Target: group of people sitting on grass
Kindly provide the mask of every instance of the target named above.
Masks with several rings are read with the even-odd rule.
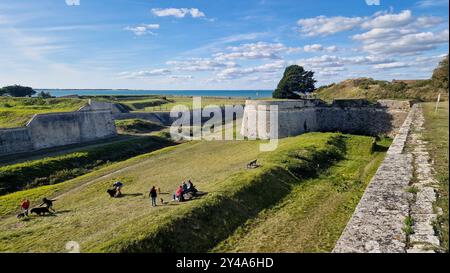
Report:
[[[198,191],[193,184],[191,180],[183,181],[181,185],[178,188],[173,195],[173,201],[177,201],[182,202],[187,200],[185,199],[190,199],[196,196]],[[112,185],[112,189],[107,190],[111,197],[120,197],[122,194],[121,190],[123,186],[124,186],[122,182],[118,181]],[[160,189],[153,185],[149,192],[149,196],[151,199],[152,205],[153,207],[157,206],[157,198],[160,193]],[[161,197],[161,204],[165,204],[164,200]]]
[[[191,195],[191,197],[196,196],[196,195],[198,191],[193,184],[191,180],[186,181],[188,182],[183,181],[182,183],[173,195],[173,200],[176,201],[182,202],[186,200],[186,195]]]

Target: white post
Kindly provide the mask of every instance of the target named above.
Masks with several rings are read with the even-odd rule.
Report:
[[[440,102],[441,94],[439,93],[437,100],[435,109],[435,113],[437,113],[439,104]]]

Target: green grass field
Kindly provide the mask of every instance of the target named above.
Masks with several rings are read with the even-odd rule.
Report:
[[[146,153],[176,144],[170,140],[162,137],[154,136],[147,136],[118,143],[107,144],[100,147],[90,148],[67,154],[29,161],[0,167],[0,195],[20,190],[32,188],[46,185],[59,183],[84,174],[108,164],[121,161],[142,154]]]
[[[449,167],[449,107],[448,102],[443,102],[439,104],[438,111],[435,112],[436,103],[429,103],[423,104],[424,108],[425,121],[425,138],[428,142],[428,148],[433,161],[433,167],[435,171],[435,178],[440,182],[439,195],[437,203],[438,206],[443,209],[443,215],[438,218],[438,229],[442,246],[447,253],[449,250],[449,173],[448,165]]]
[[[370,139],[363,137],[353,137],[347,141],[347,150],[346,157],[316,178],[308,179],[295,185],[290,193],[285,197],[274,207],[264,210],[239,228],[234,234],[219,244],[212,252],[253,252],[257,253],[264,252],[331,252],[335,244],[349,220],[367,185],[384,158],[384,152],[372,152]]]
[[[289,227],[285,221],[294,221],[292,225],[303,224],[305,219],[315,215],[314,221],[320,229],[306,228],[301,236],[306,244],[298,250],[327,251],[344,227],[359,199],[369,178],[373,173],[382,157],[382,153],[372,153],[373,138],[325,133],[310,133],[298,137],[283,139],[275,152],[260,154],[258,141],[233,141],[191,142],[167,148],[118,163],[63,183],[14,193],[0,197],[0,252],[64,252],[67,241],[76,241],[80,243],[82,252],[159,252],[186,251],[203,252],[213,249],[218,243],[233,240],[236,229],[252,219],[257,224],[263,215],[269,215],[272,222],[280,207],[287,207],[288,202],[297,202],[296,197],[304,198],[301,209],[294,206],[285,212],[293,215],[283,219],[280,226]],[[209,192],[205,197],[189,202],[151,208],[147,194],[152,185],[159,187],[166,194],[159,196],[168,201],[172,193],[183,179],[192,179],[199,190]],[[54,205],[58,212],[55,216],[39,217],[34,216],[26,221],[19,221],[14,217],[22,198],[29,198],[35,206],[43,196],[58,198]],[[104,192],[117,178],[125,182],[124,198],[112,199]],[[245,169],[245,164],[256,158],[260,160],[262,167],[252,170]],[[330,230],[331,236],[325,235],[323,241],[315,243],[319,229]],[[293,250],[281,244],[272,249],[282,252]],[[321,176],[312,179],[335,162],[339,163]],[[287,241],[298,236],[286,229]],[[350,171],[347,177],[335,174],[340,170]],[[276,227],[269,225],[267,232],[279,232]],[[259,232],[258,224],[248,232]],[[180,240],[184,236],[189,236],[190,241]],[[234,246],[226,249],[233,252]],[[318,216],[324,212],[323,220]]]
[[[25,126],[34,114],[54,112],[64,112],[75,111],[87,103],[87,100],[75,99],[50,99],[28,98],[13,98],[0,96],[0,128],[9,128]]]

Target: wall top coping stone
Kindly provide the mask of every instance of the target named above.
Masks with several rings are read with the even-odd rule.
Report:
[[[334,100],[331,104],[327,104],[326,102],[319,99],[301,99],[297,100],[246,100],[245,106],[267,106],[274,105],[278,106],[278,110],[295,110],[299,108],[318,107],[325,107],[348,108],[364,108],[368,107],[373,108],[383,108],[405,110],[409,111],[412,105],[411,101],[407,100],[379,100],[375,103],[362,99],[338,99]]]

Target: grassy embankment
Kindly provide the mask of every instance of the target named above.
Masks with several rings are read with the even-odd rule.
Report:
[[[175,143],[165,138],[154,136],[148,136],[140,138],[127,140],[119,143],[108,144],[103,146],[79,151],[58,156],[51,157],[0,167],[0,195],[31,188],[59,183],[76,177],[82,175],[111,163],[118,162],[142,154],[151,152],[168,146],[175,145]]]
[[[443,100],[448,100],[448,91],[438,89],[431,86],[431,80],[420,80],[406,84],[407,83],[393,83],[385,81],[380,81],[367,78],[361,78],[359,79],[350,79],[339,83],[321,87],[315,92],[318,98],[328,101],[341,98],[358,99],[366,99],[371,101],[375,101],[381,99],[397,99],[402,100],[407,99],[417,101],[435,101],[440,92]]]
[[[437,230],[441,241],[441,245],[447,253],[449,250],[449,171],[448,167],[449,165],[449,107],[448,102],[443,102],[439,105],[437,113],[435,111],[435,103],[428,103],[424,104],[425,126],[426,129],[424,134],[425,138],[428,142],[428,149],[433,161],[431,162],[435,172],[435,178],[439,181],[440,185],[438,192],[439,196],[436,205],[443,209],[443,214],[438,217],[438,221]]]
[[[9,128],[25,126],[34,114],[56,112],[65,112],[74,111],[86,104],[87,100],[77,99],[50,99],[28,98],[18,98],[4,97],[0,96],[0,128]]]
[[[311,133],[296,137],[283,139],[275,152],[260,154],[257,141],[236,141],[192,142],[164,149],[116,164],[64,183],[23,191],[0,197],[0,251],[64,251],[65,243],[72,240],[79,242],[83,252],[93,251],[98,252],[148,251],[152,252],[187,251],[201,252],[210,250],[233,234],[237,228],[254,218],[259,219],[264,214],[273,210],[304,191],[313,194],[314,198],[304,195],[310,201],[303,204],[302,211],[292,207],[293,217],[283,219],[291,221],[291,226],[297,226],[308,217],[314,216],[316,230],[306,229],[304,250],[322,251],[329,250],[343,229],[362,193],[369,178],[375,171],[383,156],[382,152],[373,152],[373,137],[351,136],[328,133]],[[151,186],[156,185],[164,192],[172,193],[182,180],[190,177],[200,190],[208,192],[206,196],[194,201],[151,208],[146,194]],[[52,217],[33,217],[28,221],[17,221],[12,214],[17,211],[17,206],[24,197],[31,198],[33,203],[43,196],[60,196],[55,204],[59,213]],[[129,194],[119,199],[110,199],[104,191],[116,178],[125,181],[124,192]],[[256,157],[263,166],[253,170],[245,170],[245,164]],[[330,166],[337,163],[329,172],[328,180],[322,176],[322,181],[311,179]],[[344,176],[338,174],[333,168],[343,168],[352,171]],[[314,243],[318,230],[322,231],[323,242]],[[298,234],[285,232],[286,241],[293,240]],[[290,248],[280,246],[275,251],[290,251]],[[170,193],[159,196],[167,200],[171,198]],[[318,245],[316,249],[305,246]],[[274,232],[278,228],[270,225]]]

